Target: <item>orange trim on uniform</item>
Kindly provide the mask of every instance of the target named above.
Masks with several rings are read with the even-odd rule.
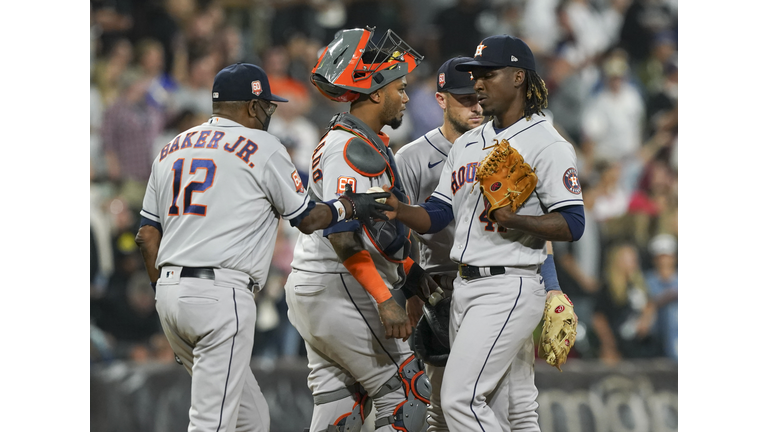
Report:
[[[383,142],[386,147],[389,147],[390,139],[390,138],[386,133],[382,132],[378,132],[378,136]]]
[[[377,303],[381,303],[392,297],[392,295],[376,269],[374,262],[371,255],[367,250],[363,250],[356,253],[343,262],[344,266],[363,287],[367,292],[373,296]]]
[[[410,257],[408,257],[404,262],[404,270],[407,276],[407,274],[409,274],[411,268],[414,263],[413,259]]]

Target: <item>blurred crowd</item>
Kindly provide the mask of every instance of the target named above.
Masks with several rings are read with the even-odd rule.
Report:
[[[154,295],[134,238],[146,183],[154,157],[177,133],[209,119],[213,78],[221,68],[240,61],[258,64],[267,71],[273,92],[291,101],[279,105],[268,130],[285,144],[305,182],[310,155],[334,113],[349,108],[326,99],[310,85],[309,74],[321,50],[339,29],[375,25],[379,37],[391,28],[426,59],[407,79],[410,100],[403,125],[396,130],[386,127],[394,151],[442,123],[442,112],[434,99],[436,70],[448,57],[473,55],[483,37],[505,33],[523,38],[535,52],[538,71],[549,89],[548,117],[576,149],[588,225],[580,242],[554,244],[560,285],[574,302],[579,319],[579,336],[571,356],[600,359],[608,364],[631,358],[667,357],[677,361],[677,0],[360,0],[91,0],[90,115],[91,195],[91,363],[120,360],[173,362],[174,356],[162,332],[154,305]],[[304,354],[301,338],[288,322],[283,292],[298,231],[282,223],[267,285],[258,295],[258,320],[253,355],[266,362]]]

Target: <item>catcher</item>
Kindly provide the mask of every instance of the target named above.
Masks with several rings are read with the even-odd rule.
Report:
[[[491,407],[500,389],[507,385],[509,427],[515,431],[539,431],[533,366],[535,349],[532,334],[541,320],[548,296],[546,335],[540,349],[552,365],[561,365],[573,340],[576,318],[568,302],[560,304],[561,292],[546,293],[542,274],[548,267],[547,241],[577,241],[584,231],[584,212],[575,151],[542,113],[548,102],[546,86],[536,71],[533,54],[524,41],[507,35],[487,37],[478,45],[473,61],[456,65],[455,70],[472,72],[476,95],[485,115],[492,120],[465,133],[455,141],[447,158],[437,187],[426,202],[417,206],[406,205],[390,195],[386,203],[394,209],[386,214],[390,219],[396,218],[418,233],[436,233],[456,219],[456,231],[450,258],[459,264],[449,312],[449,351],[440,394],[443,411],[449,431],[500,431],[506,428]]]

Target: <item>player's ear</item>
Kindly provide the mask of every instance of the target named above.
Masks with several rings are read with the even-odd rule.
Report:
[[[379,103],[383,100],[383,96],[380,88],[369,95],[369,99],[375,103]]]
[[[251,99],[247,104],[246,108],[248,112],[248,116],[251,117],[257,117],[259,109],[258,107],[259,101],[256,99]]]
[[[515,87],[519,87],[523,85],[525,83],[525,79],[526,75],[524,70],[519,68],[511,68],[510,71],[512,75],[512,80],[513,84]]]
[[[439,106],[444,110],[447,108],[447,104],[446,95],[440,92],[436,92],[435,95],[436,100]]]

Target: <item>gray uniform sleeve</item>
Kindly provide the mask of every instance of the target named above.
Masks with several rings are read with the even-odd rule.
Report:
[[[157,191],[156,193],[155,177],[156,163],[154,163],[147,185],[140,213],[140,215],[155,222],[160,223],[160,209],[158,208]]]
[[[308,202],[308,197],[297,171],[284,147],[280,146],[269,158],[265,165],[260,183],[269,201],[283,219],[289,220],[299,215],[306,209]]]
[[[448,204],[452,205],[452,202],[455,191],[452,186],[456,183],[453,170],[454,161],[458,152],[462,150],[460,146],[454,145],[449,153],[441,172],[439,182],[434,192],[432,193],[431,198],[436,198]]]
[[[406,194],[410,197],[411,201],[410,204],[416,204],[419,200],[418,193],[419,191],[418,178],[414,171],[413,167],[410,162],[411,158],[408,158],[399,152],[395,154],[395,163],[399,172]]]
[[[570,143],[559,141],[548,146],[537,156],[536,167],[539,180],[536,188],[536,192],[542,204],[550,212],[558,208],[573,205],[583,205],[581,189],[576,168],[577,164],[575,151]]]

